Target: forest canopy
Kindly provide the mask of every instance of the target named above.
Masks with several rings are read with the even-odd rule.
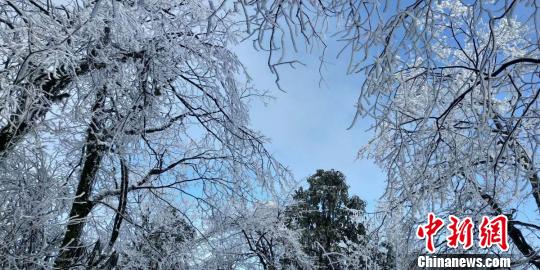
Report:
[[[406,269],[425,246],[413,234],[429,212],[442,216],[469,216],[478,221],[483,215],[507,215],[511,255],[516,268],[540,267],[539,217],[540,212],[539,125],[540,4],[533,0],[436,0],[394,1],[306,0],[0,0],[0,240],[0,267],[11,269],[123,268],[184,269],[324,269],[329,265],[337,269],[394,267]],[[324,49],[319,61],[324,67],[328,41],[341,43],[338,60],[347,63],[347,73],[358,79],[359,96],[351,129],[361,117],[372,120],[372,138],[359,152],[360,157],[371,159],[386,173],[386,189],[375,212],[367,214],[362,199],[348,195],[343,175],[336,171],[318,171],[308,179],[310,187],[298,189],[300,182],[267,148],[268,138],[250,126],[249,101],[266,97],[266,92],[253,86],[248,70],[233,49],[242,42],[250,42],[266,59],[265,65],[280,88],[280,74],[300,64],[296,52],[319,46]],[[469,252],[500,253],[497,249],[473,249]],[[444,248],[444,236],[435,240],[448,254],[456,251]],[[366,218],[365,222],[351,222],[357,214]],[[334,231],[338,223],[345,232]],[[304,229],[318,223],[312,232]],[[306,215],[304,209],[318,210]]]

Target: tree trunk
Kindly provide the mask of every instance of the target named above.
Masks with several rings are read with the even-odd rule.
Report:
[[[67,227],[62,243],[62,248],[55,262],[54,266],[61,269],[68,268],[74,263],[78,261],[82,251],[83,251],[80,240],[87,217],[90,213],[94,204],[90,201],[90,197],[95,178],[104,154],[105,148],[101,143],[104,131],[100,123],[102,119],[106,88],[103,86],[103,90],[98,93],[96,101],[92,108],[93,116],[87,134],[86,145],[84,153],[84,163],[80,173],[79,181],[74,201],[69,215],[69,219]]]

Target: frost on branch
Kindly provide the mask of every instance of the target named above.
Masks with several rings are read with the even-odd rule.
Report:
[[[366,67],[366,77],[359,102],[359,114],[368,115],[375,119],[375,139],[360,153],[373,158],[388,172],[388,183],[382,207],[389,214],[388,225],[396,231],[395,239],[403,244],[405,255],[421,249],[413,235],[415,226],[422,222],[427,212],[434,211],[443,216],[451,214],[472,217],[477,221],[481,215],[508,215],[510,222],[510,238],[514,245],[511,253],[527,257],[523,262],[540,267],[540,262],[537,253],[540,247],[525,237],[537,233],[538,227],[529,225],[537,222],[540,209],[540,197],[538,151],[539,109],[539,75],[540,53],[538,45],[538,11],[530,1],[418,1],[408,6],[399,7],[388,21],[382,24],[378,32],[387,36],[377,43],[381,49],[373,64]],[[536,213],[527,219],[530,208]],[[407,230],[397,230],[407,224]]]
[[[119,262],[125,262],[133,252],[145,253],[151,251],[137,247],[148,240],[146,248],[155,246],[153,233],[163,227],[173,230],[174,226],[152,211],[171,213],[190,226],[199,229],[195,234],[203,239],[206,232],[198,224],[208,216],[209,211],[218,211],[227,200],[239,201],[256,200],[261,191],[271,195],[287,185],[290,175],[264,148],[264,136],[250,129],[246,101],[261,94],[246,84],[247,76],[241,64],[228,48],[245,35],[245,28],[238,26],[238,17],[227,10],[215,10],[201,1],[26,1],[8,0],[0,3],[0,153],[2,233],[6,237],[1,249],[0,264],[1,268],[28,267],[64,268],[88,265],[112,267]],[[162,263],[132,261],[140,267]],[[144,208],[152,202],[160,208]]]

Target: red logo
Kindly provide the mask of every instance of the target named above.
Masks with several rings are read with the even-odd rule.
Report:
[[[478,237],[480,242],[479,245],[482,248],[488,248],[494,245],[498,246],[503,252],[509,249],[507,235],[507,217],[502,214],[491,219],[487,216],[483,216],[479,229],[479,233]],[[449,219],[450,222],[447,227],[449,234],[446,238],[448,247],[452,248],[456,248],[461,244],[465,250],[473,247],[473,233],[474,223],[470,217],[461,219],[450,214]],[[444,221],[436,217],[433,213],[429,213],[427,223],[418,227],[416,234],[419,239],[425,239],[426,250],[430,253],[435,253],[434,238],[438,232],[444,225]]]
[[[484,215],[479,230],[480,247],[485,248],[491,247],[493,245],[497,245],[501,250],[506,251],[508,250],[507,231],[507,224],[508,220],[506,216],[500,215],[490,219]]]
[[[457,248],[459,243],[463,244],[463,249],[468,249],[472,247],[473,243],[473,229],[474,225],[471,218],[467,217],[460,221],[460,219],[452,215],[449,216],[450,223],[447,227],[451,234],[446,238],[448,247]]]
[[[429,213],[428,216],[428,222],[427,224],[423,226],[419,226],[417,230],[417,236],[421,239],[427,238],[426,239],[426,248],[430,253],[434,253],[435,252],[434,241],[433,239],[437,232],[443,227],[444,223],[443,219],[438,218],[437,219],[433,213]]]

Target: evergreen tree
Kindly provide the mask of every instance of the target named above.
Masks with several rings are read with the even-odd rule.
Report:
[[[341,172],[333,170],[328,171],[318,170],[315,174],[308,178],[309,187],[305,190],[301,188],[296,191],[294,195],[295,204],[288,207],[287,212],[287,226],[302,231],[300,240],[305,252],[316,260],[317,266],[321,269],[356,269],[373,268],[368,265],[376,265],[378,269],[392,269],[392,250],[386,247],[386,252],[381,252],[377,246],[367,242],[366,229],[362,221],[365,209],[365,202],[357,196],[349,196],[345,177]]]

